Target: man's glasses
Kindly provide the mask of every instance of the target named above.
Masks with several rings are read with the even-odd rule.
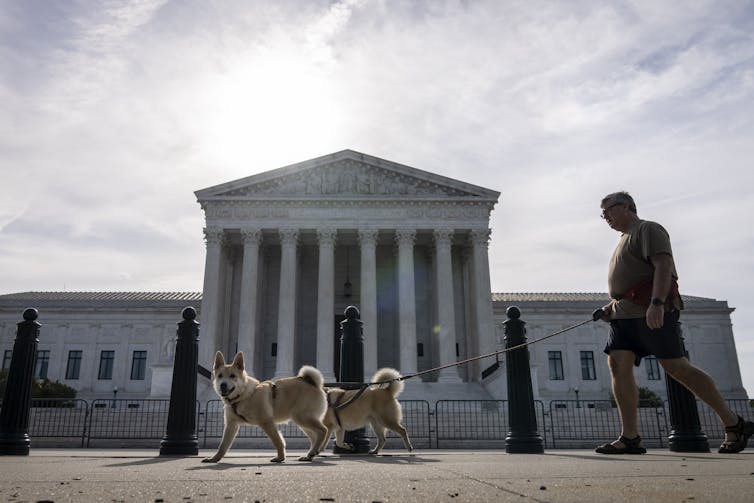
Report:
[[[603,219],[605,219],[609,210],[617,206],[624,204],[625,203],[614,203],[606,208],[601,212],[600,217]]]

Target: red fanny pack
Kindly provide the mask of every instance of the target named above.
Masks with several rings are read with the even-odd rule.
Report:
[[[622,298],[626,299],[636,304],[645,307],[649,307],[651,300],[653,285],[653,280],[649,279],[641,282],[629,289]],[[676,279],[672,279],[670,290],[665,300],[665,305],[671,305],[675,298],[680,295]]]

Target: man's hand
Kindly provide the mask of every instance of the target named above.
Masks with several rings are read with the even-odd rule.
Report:
[[[603,321],[609,321],[612,311],[612,302],[599,309],[594,311],[593,316],[594,321],[597,321],[599,319]]]
[[[646,320],[647,324],[650,329],[660,329],[664,324],[664,317],[665,311],[663,305],[656,305],[650,304],[646,312]]]

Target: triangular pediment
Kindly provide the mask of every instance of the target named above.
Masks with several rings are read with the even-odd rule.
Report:
[[[205,189],[195,192],[200,201],[208,199],[219,200],[270,198],[352,198],[356,197],[377,198],[415,197],[421,199],[469,198],[496,201],[499,196],[498,192],[410,167],[349,150],[339,152]]]

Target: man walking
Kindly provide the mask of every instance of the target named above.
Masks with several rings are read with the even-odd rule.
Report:
[[[633,366],[638,366],[642,357],[654,355],[667,373],[687,388],[716,412],[725,427],[725,440],[719,448],[719,453],[736,453],[745,449],[749,438],[754,432],[754,422],[745,421],[728,407],[710,376],[689,362],[683,352],[679,316],[683,306],[677,283],[678,276],[675,268],[669,235],[660,224],[639,219],[633,198],[626,192],[617,192],[604,197],[601,203],[602,216],[611,228],[622,233],[609,265],[608,285],[611,302],[604,307],[604,320],[610,323],[609,337],[605,349],[611,374],[613,392],[621,419],[622,431],[618,440],[597,447],[596,452],[604,454],[642,454],[647,451],[642,445],[638,430],[638,388],[634,379]]]

